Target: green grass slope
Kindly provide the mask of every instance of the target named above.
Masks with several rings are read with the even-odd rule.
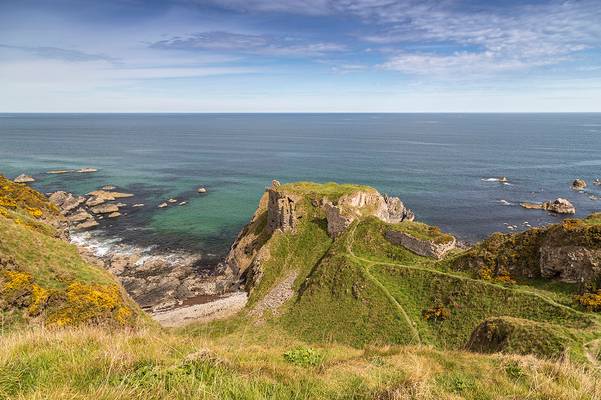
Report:
[[[343,195],[366,189],[347,185],[339,187],[331,183],[321,185],[305,183],[283,185],[277,189],[303,196],[302,208],[305,215],[293,232],[277,232],[264,241],[268,256],[261,260],[261,278],[251,292],[249,309],[278,289],[281,282],[291,274],[296,274],[292,297],[273,314],[264,317],[300,338],[313,342],[336,342],[359,347],[374,344],[427,344],[442,349],[464,349],[472,333],[484,320],[501,317],[516,318],[557,328],[573,339],[566,343],[566,347],[576,359],[584,359],[583,343],[600,335],[598,315],[583,311],[574,300],[575,285],[547,282],[516,282],[509,276],[486,279],[452,268],[456,260],[464,257],[465,251],[455,249],[441,261],[419,256],[401,246],[390,243],[385,237],[386,230],[403,231],[418,238],[439,243],[449,240],[449,236],[436,228],[417,222],[407,222],[391,225],[372,217],[360,219],[334,241],[327,236],[327,222],[319,204],[325,199],[332,201]],[[547,356],[558,356],[551,350]]]
[[[108,272],[82,259],[76,247],[59,238],[61,217],[56,209],[48,203],[44,196],[24,185],[19,185],[0,177],[0,312],[2,316],[2,327],[8,329],[13,325],[34,322],[54,326],[76,325],[84,323],[99,323],[118,326],[130,326],[135,324],[141,314],[138,308],[129,298],[122,288]]]

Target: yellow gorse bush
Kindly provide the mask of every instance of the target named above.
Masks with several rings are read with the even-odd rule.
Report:
[[[66,301],[64,306],[57,312],[49,318],[49,322],[58,326],[75,325],[90,321],[112,320],[116,320],[119,325],[126,325],[130,320],[133,313],[123,302],[120,290],[116,285],[105,285],[87,284],[79,282],[75,282],[70,284],[66,290]]]

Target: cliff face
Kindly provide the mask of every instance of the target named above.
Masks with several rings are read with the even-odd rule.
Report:
[[[477,270],[489,270],[492,275],[509,274],[518,277],[555,279],[563,282],[580,284],[583,290],[595,290],[601,287],[601,214],[595,214],[584,220],[566,219],[562,223],[543,228],[534,228],[522,233],[510,234],[496,234],[476,246],[456,261],[455,267],[460,269]]]

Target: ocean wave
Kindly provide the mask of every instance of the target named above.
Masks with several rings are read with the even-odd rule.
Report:
[[[146,261],[158,258],[166,262],[170,265],[174,265],[180,262],[184,259],[192,257],[196,258],[200,258],[198,254],[189,253],[184,251],[166,252],[158,250],[159,246],[155,244],[143,247],[124,243],[122,238],[116,237],[108,237],[104,236],[102,231],[90,232],[92,231],[78,232],[70,232],[70,242],[80,247],[87,249],[95,256],[99,258],[104,258],[118,256],[140,256],[135,263],[136,266],[142,266]]]

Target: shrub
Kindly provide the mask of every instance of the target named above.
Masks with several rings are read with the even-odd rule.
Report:
[[[300,347],[295,349],[288,351],[284,353],[284,359],[288,362],[303,367],[316,366],[322,363],[324,356],[317,351],[307,347]]]
[[[443,321],[451,317],[451,311],[447,307],[440,305],[427,309],[423,311],[423,316],[425,320],[430,321]]]
[[[597,290],[597,293],[585,293],[581,295],[576,296],[576,301],[578,303],[589,311],[595,312],[597,311],[601,311],[601,290]]]

